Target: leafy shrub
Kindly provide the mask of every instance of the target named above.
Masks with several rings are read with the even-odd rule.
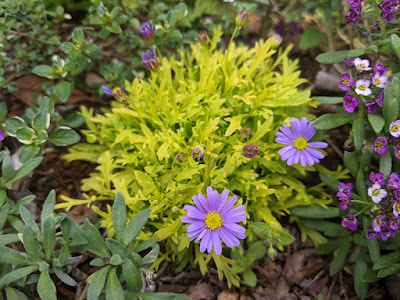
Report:
[[[288,123],[291,116],[308,116],[307,107],[315,103],[310,99],[310,91],[296,88],[306,80],[300,79],[297,62],[287,58],[291,48],[275,50],[278,45],[273,38],[259,42],[252,48],[231,43],[225,51],[217,49],[217,42],[222,34],[218,27],[208,47],[199,43],[191,45],[191,51],[181,51],[176,58],[161,58],[158,70],[153,72],[148,80],[136,79],[131,83],[126,82],[125,89],[130,94],[127,108],[115,102],[113,108],[94,116],[93,111],[82,107],[82,114],[86,120],[88,129],[83,131],[90,143],[74,145],[65,157],[69,160],[88,160],[98,164],[97,171],[83,182],[82,191],[95,191],[97,195],[87,196],[83,201],[62,197],[64,202],[57,204],[58,208],[70,208],[75,205],[114,199],[116,190],[120,190],[130,210],[129,217],[144,209],[151,209],[150,220],[141,238],[154,238],[158,241],[165,241],[165,252],[153,265],[156,269],[163,260],[169,258],[178,263],[178,270],[183,268],[188,262],[198,264],[203,273],[207,272],[206,264],[213,258],[218,268],[221,280],[223,274],[227,277],[228,283],[238,285],[238,278],[229,267],[235,260],[213,254],[206,255],[199,252],[198,246],[191,245],[180,218],[184,214],[183,205],[190,203],[193,195],[203,192],[209,184],[219,191],[225,188],[241,198],[238,203],[246,206],[248,222],[263,221],[279,232],[282,228],[275,216],[287,215],[290,209],[299,205],[326,204],[331,201],[320,185],[307,188],[299,179],[304,178],[314,167],[287,167],[277,153],[280,146],[275,143],[275,133],[283,123]],[[92,207],[103,217],[102,226],[109,228],[109,233],[113,236],[112,213],[110,207],[106,213]],[[260,153],[251,158],[243,156],[245,145],[256,145]],[[239,132],[243,125],[251,130],[251,136],[246,140],[241,138]],[[255,235],[250,233],[249,241]]]

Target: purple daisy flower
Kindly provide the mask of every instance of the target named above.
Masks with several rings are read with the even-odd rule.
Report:
[[[0,130],[0,141],[3,141],[4,139],[4,133],[5,131],[1,129]]]
[[[383,185],[386,183],[383,181],[384,175],[383,173],[376,173],[373,171],[371,171],[369,178],[370,180],[373,184],[377,183],[378,184]]]
[[[386,217],[383,215],[379,215],[373,219],[372,223],[372,227],[375,232],[381,232],[382,228],[382,227],[386,226]]]
[[[393,205],[393,215],[397,217],[399,216],[400,212],[400,202],[398,201],[396,201]]]
[[[396,146],[395,151],[394,149],[394,154],[396,158],[400,160],[400,146]]]
[[[377,154],[382,155],[386,154],[387,150],[387,149],[386,145],[388,144],[386,138],[382,137],[378,137],[371,146],[373,151],[379,153]]]
[[[370,88],[369,89],[370,83],[370,81],[369,80],[365,80],[359,79],[361,80],[357,80],[356,85],[355,91],[357,94],[367,96],[371,94],[372,92]]]
[[[323,153],[314,148],[325,148],[329,145],[324,142],[308,142],[315,134],[318,131],[312,127],[313,121],[307,124],[307,119],[304,117],[300,120],[296,118],[291,118],[291,130],[286,124],[279,128],[281,132],[277,132],[275,142],[283,144],[287,146],[279,150],[278,153],[283,161],[287,161],[287,165],[291,166],[300,162],[303,167],[307,165],[311,166],[318,162],[324,157]]]
[[[149,41],[153,40],[155,36],[155,28],[147,22],[145,22],[140,28],[140,33],[142,37],[144,40]]]
[[[156,48],[157,47],[153,46],[152,53],[148,49],[147,52],[142,52],[142,63],[148,70],[153,71],[157,69],[159,65],[159,62],[156,53]]]
[[[389,132],[393,137],[398,138],[400,137],[400,120],[399,120],[392,122],[389,127]]]
[[[372,69],[373,68],[369,67],[369,60],[365,59],[362,60],[362,59],[358,57],[354,59],[354,64],[357,70],[360,71],[368,71]]]
[[[346,91],[348,91],[353,84],[354,84],[356,80],[353,77],[352,79],[349,73],[344,73],[346,74],[343,74],[340,81],[339,80],[338,86],[341,90]]]
[[[378,71],[377,74],[376,72],[372,78],[372,81],[375,86],[380,88],[384,88],[386,83],[389,77],[381,75]]]
[[[240,205],[232,209],[237,199],[236,194],[227,201],[230,191],[226,189],[219,195],[218,191],[214,190],[209,186],[207,189],[207,198],[201,193],[192,197],[195,206],[191,205],[185,205],[184,208],[188,213],[187,215],[182,217],[182,222],[192,224],[187,227],[188,234],[186,236],[192,240],[196,238],[195,243],[200,241],[200,252],[204,253],[207,249],[208,254],[214,249],[216,254],[220,255],[222,251],[221,239],[228,247],[232,248],[240,245],[239,239],[245,239],[245,228],[235,223],[244,221],[246,218],[246,214],[244,205]]]
[[[355,108],[358,107],[360,100],[356,98],[351,95],[352,94],[348,94],[344,96],[343,101],[343,106],[344,110],[350,113],[354,112]]]
[[[387,191],[383,189],[381,189],[381,185],[376,183],[377,184],[373,184],[373,186],[368,189],[368,194],[372,199],[374,203],[378,203],[381,202],[382,199],[387,196]]]
[[[344,227],[348,227],[350,230],[355,231],[357,228],[357,222],[356,217],[352,214],[348,214],[344,216],[343,217],[341,223],[342,226]]]
[[[257,155],[259,152],[258,147],[255,145],[249,144],[251,145],[245,145],[243,148],[243,154],[246,158],[250,158],[250,159]]]
[[[360,5],[364,0],[347,0],[349,4],[353,7],[356,7]]]

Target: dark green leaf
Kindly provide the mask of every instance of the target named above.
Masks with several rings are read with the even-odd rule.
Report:
[[[49,141],[56,145],[57,146],[65,146],[70,145],[76,143],[80,140],[80,137],[78,133],[77,133],[73,130],[67,127],[62,126],[62,127],[57,128],[55,132],[50,136]]]
[[[383,129],[385,122],[385,121],[382,116],[381,116],[377,114],[368,114],[368,119],[372,127],[376,133],[378,133]]]
[[[97,228],[86,219],[85,219],[83,227],[83,229],[85,233],[85,237],[88,241],[91,246],[94,247],[99,250],[102,258],[109,257],[111,256],[106,244],[103,238]]]
[[[336,104],[343,103],[343,97],[332,97],[320,96],[316,96],[318,97],[314,97],[314,101],[315,100],[321,103],[326,104]]]
[[[0,254],[1,252],[0,258],[0,262],[6,264],[12,264],[23,265],[27,265],[27,262],[24,255],[21,254],[15,250],[11,248],[4,246],[0,246]]]
[[[367,195],[366,187],[365,185],[364,174],[362,170],[360,169],[357,175],[356,182],[357,189],[360,196],[364,199],[366,199]]]
[[[307,49],[314,48],[321,42],[325,42],[327,39],[326,35],[314,27],[312,27],[308,29],[301,35],[301,37],[299,45],[300,49],[304,50]]]
[[[39,228],[36,222],[33,218],[28,210],[24,206],[20,206],[20,215],[25,224],[29,226],[34,233],[39,232]]]
[[[354,276],[354,287],[357,295],[360,299],[364,299],[366,296],[368,289],[368,284],[362,280],[368,268],[366,262],[359,260],[358,259],[355,263]]]
[[[43,205],[41,216],[41,226],[43,229],[44,225],[44,221],[48,216],[53,215],[54,210],[56,201],[56,195],[55,190],[51,190],[46,199]]]
[[[52,255],[56,244],[55,229],[54,219],[53,215],[48,215],[43,222],[42,235],[43,233],[43,244],[45,252],[45,257],[47,261]]]
[[[125,247],[114,239],[106,239],[106,243],[108,248],[112,253],[113,255],[116,254],[120,255],[122,259],[130,259],[139,269],[142,265],[142,261],[141,257],[137,254],[136,253],[132,253]]]
[[[5,121],[5,129],[8,134],[8,135],[13,136],[15,137],[16,133],[17,130],[21,128],[27,128],[27,125],[23,119],[19,117],[11,117]]]
[[[158,257],[159,251],[159,245],[157,244],[156,243],[152,250],[143,257],[142,264],[145,265],[149,265],[153,263]]]
[[[313,126],[315,129],[320,130],[327,130],[338,127],[345,124],[350,123],[354,120],[354,115],[348,114],[349,115],[331,114],[323,114],[314,121]]]
[[[391,253],[380,257],[375,263],[373,266],[373,270],[378,270],[384,268],[386,268],[399,262],[400,260],[400,252],[398,251]]]
[[[35,169],[39,166],[43,159],[43,157],[36,157],[23,164],[15,173],[15,175],[12,179],[11,181],[12,183],[15,182],[25,176],[29,174]]]
[[[393,274],[399,273],[400,271],[400,264],[396,264],[384,269],[382,269],[380,270],[377,275],[378,278],[383,278]]]
[[[395,34],[391,34],[391,43],[392,47],[398,58],[400,61],[400,38]]]
[[[364,111],[365,110],[360,107],[357,113],[353,123],[353,135],[355,148],[356,150],[360,150],[363,144],[364,138]]]
[[[142,251],[147,249],[157,243],[157,240],[153,239],[148,239],[150,240],[146,240],[140,243],[134,250],[135,253],[138,253]]]
[[[291,213],[300,217],[307,218],[331,218],[338,217],[339,215],[339,208],[333,207],[323,208],[322,206],[318,205],[313,205],[311,206],[301,206],[295,207],[291,209]]]
[[[40,149],[41,148],[37,145],[31,144],[27,145],[24,145],[21,149],[18,157],[22,164],[23,163],[24,163],[32,158],[39,153]]]
[[[361,154],[359,151],[349,152],[345,151],[343,160],[345,165],[350,171],[353,177],[356,177],[358,173],[360,165],[360,158]]]
[[[91,266],[95,266],[99,267],[100,266],[104,266],[106,264],[103,259],[99,258],[96,258],[92,260],[89,264]]]
[[[193,300],[192,298],[186,295],[182,294],[176,294],[167,292],[163,293],[154,293],[146,292],[141,294],[143,300]]]
[[[389,176],[391,172],[392,168],[392,161],[390,151],[388,151],[384,156],[383,154],[380,158],[379,165],[379,172],[383,173],[385,176]]]
[[[374,264],[380,257],[380,251],[379,244],[377,240],[369,239],[367,239],[368,248],[371,259]],[[365,215],[364,215],[362,220],[365,234],[367,234],[367,229],[370,225],[371,222],[369,218]]]
[[[64,103],[67,102],[68,98],[69,98],[73,91],[73,87],[71,83],[64,81],[60,81],[55,87],[54,91],[56,96],[59,98],[60,102]]]
[[[330,268],[330,275],[331,277],[335,275],[341,270],[344,265],[350,246],[350,239],[348,238],[349,239],[344,239],[336,255],[332,261]]]
[[[23,241],[24,247],[28,255],[30,256],[35,260],[40,260],[41,257],[44,257],[43,253],[40,250],[40,248],[35,236],[34,232],[30,226],[26,224],[24,228],[23,235]]]
[[[37,115],[36,115],[32,122],[32,124],[33,128],[37,131],[43,130],[47,130],[49,128],[50,124],[50,114],[51,113],[41,112]]]
[[[53,267],[53,270],[56,275],[61,281],[67,285],[72,286],[76,286],[77,284],[78,283],[61,269],[57,267]]]

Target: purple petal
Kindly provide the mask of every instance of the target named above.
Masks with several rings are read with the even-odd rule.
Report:
[[[217,210],[217,212],[220,212],[222,208],[226,202],[228,198],[229,194],[229,190],[228,189],[224,189],[219,197],[219,204]]]
[[[200,247],[200,252],[204,253],[207,248],[208,245],[210,240],[210,234],[211,234],[210,230],[206,230],[204,235],[202,239],[201,238]]]
[[[220,241],[220,237],[219,236],[218,231],[215,231],[211,233],[211,237],[212,235],[214,249],[216,254],[219,255],[222,253],[222,246]]]
[[[230,209],[231,209],[236,202],[237,200],[237,196],[235,195],[233,196],[225,203],[224,204],[220,211],[220,214],[223,215]]]
[[[246,229],[243,227],[235,223],[230,223],[228,222],[223,225],[223,229],[228,231],[235,235],[236,236],[241,239],[243,239],[246,237],[245,233]]]
[[[219,235],[222,240],[228,247],[233,248],[234,246],[238,246],[240,245],[240,241],[230,232],[221,228],[223,229],[218,230],[219,234]]]
[[[193,223],[187,227],[187,231],[190,232],[197,231],[201,229],[204,229],[205,227],[204,222],[197,222]]]
[[[210,231],[207,229],[205,229],[202,231],[201,232],[196,239],[195,242],[196,243],[202,239],[204,235],[208,232]]]
[[[211,210],[210,207],[210,206],[209,202],[208,202],[206,197],[201,193],[197,195],[199,200],[202,204],[205,210],[208,212]]]
[[[211,186],[208,186],[207,189],[207,198],[210,206],[210,210],[215,211],[216,211],[217,208],[219,203],[218,201],[219,199],[218,192],[213,190]]]
[[[328,144],[324,142],[312,142],[308,143],[308,146],[316,148],[324,148],[328,147]]]
[[[201,202],[199,198],[198,199],[198,195],[194,195],[192,198],[193,201],[197,208],[202,212],[206,214],[207,214],[208,210],[207,212],[205,205],[204,207],[202,200]]]
[[[300,123],[299,119],[295,118],[291,118],[291,128],[293,132],[295,137],[297,137],[301,136],[301,132]]]

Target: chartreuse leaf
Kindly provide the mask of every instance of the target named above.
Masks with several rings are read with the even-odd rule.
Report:
[[[57,300],[57,297],[56,288],[49,274],[49,273],[48,269],[44,270],[40,274],[37,286],[37,291],[39,295],[42,300]]]
[[[126,224],[127,219],[127,215],[125,203],[124,198],[121,192],[118,191],[115,196],[115,197],[112,208],[112,217],[115,235],[116,240],[120,240],[123,231]]]
[[[121,234],[121,238],[120,241],[124,246],[128,246],[129,244],[134,243],[136,239],[139,235],[143,227],[146,223],[151,212],[148,208],[136,214],[129,222],[123,230]]]
[[[352,129],[353,133],[354,143],[356,150],[360,150],[363,144],[364,138],[364,110],[363,108],[359,108],[359,109],[354,120]]]
[[[350,237],[346,237],[348,238],[343,239],[343,243],[340,246],[336,255],[332,261],[330,268],[330,275],[331,277],[335,275],[341,270],[344,265],[350,246]]]
[[[357,260],[355,263],[354,274],[354,285],[355,291],[357,295],[360,299],[364,299],[366,296],[368,289],[368,283],[363,281],[363,278],[368,269],[367,264],[367,263],[361,260]]]
[[[142,276],[139,269],[130,260],[126,259],[122,265],[122,270],[124,278],[130,287],[132,291],[136,292],[140,292],[141,291],[143,282],[142,281]]]
[[[99,297],[102,291],[105,284],[106,278],[107,275],[111,268],[110,264],[91,275],[87,280],[87,281],[89,285],[87,296],[87,300],[95,300],[99,299]]]
[[[116,273],[116,268],[112,268],[109,274],[107,281],[105,293],[106,300],[110,300],[121,299],[121,300],[125,299],[124,292]]]
[[[17,269],[16,269],[4,275],[0,280],[0,286],[5,286],[9,285],[9,284],[19,280],[38,270],[38,267],[36,266],[27,266],[29,267],[25,267]]]
[[[314,121],[313,126],[315,129],[320,130],[327,130],[338,127],[345,124],[353,122],[354,116],[350,114],[343,115],[339,114],[323,114]]]

